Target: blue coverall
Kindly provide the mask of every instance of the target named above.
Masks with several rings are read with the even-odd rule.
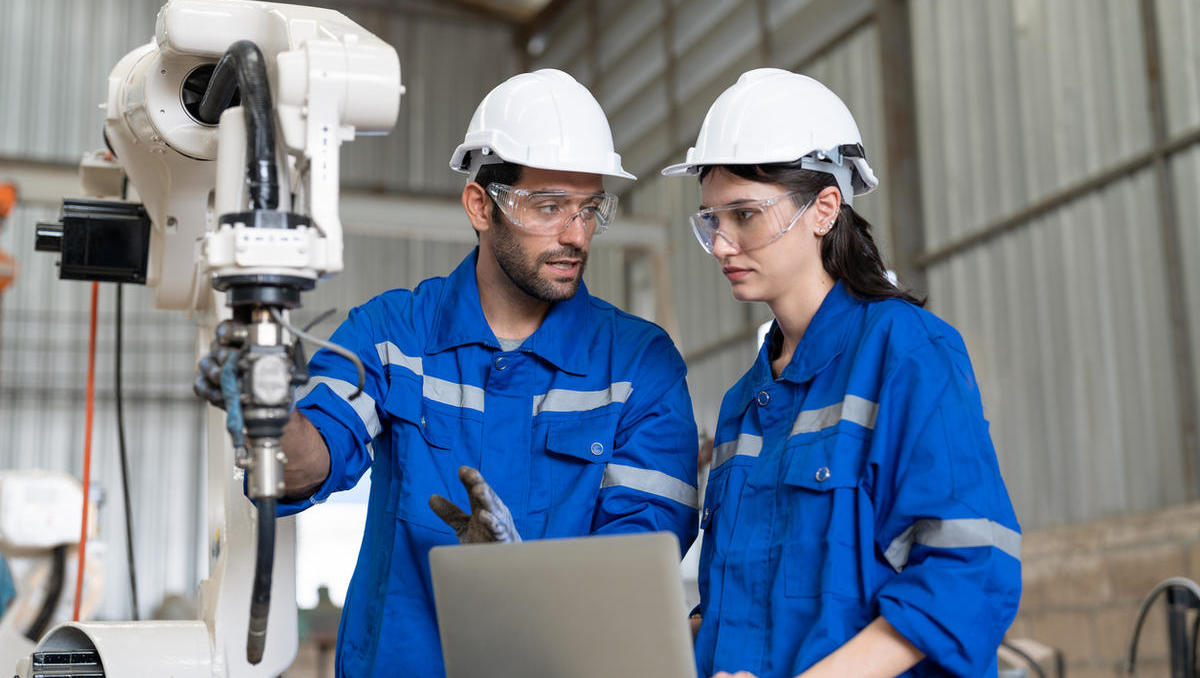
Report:
[[[337,673],[346,676],[444,676],[427,553],[432,546],[457,543],[454,532],[427,507],[430,494],[439,493],[466,509],[470,503],[456,473],[461,464],[477,467],[508,507],[523,539],[666,530],[676,534],[684,551],[695,537],[697,521],[696,459],[698,438],[681,356],[663,330],[591,296],[582,284],[574,298],[554,304],[539,329],[516,350],[504,351],[483,316],[475,273],[477,252],[468,256],[448,277],[427,279],[413,290],[389,290],[352,311],[331,339],[358,354],[367,369],[364,393],[350,401],[357,377],[351,362],[327,350],[318,351],[309,363],[311,378],[297,406],[323,436],[330,450],[330,476],[311,499],[282,506],[280,514],[293,513],[351,486],[371,466],[372,480],[364,538],[344,606],[337,642]]]
[[[996,676],[996,649],[1017,611],[1020,595],[1020,530],[999,470],[967,352],[958,332],[932,314],[900,300],[865,301],[854,297],[840,281],[827,295],[779,378],[772,377],[766,341],[752,367],[723,397],[701,523],[705,533],[700,562],[701,626],[696,642],[698,669],[704,678],[716,671],[750,670],[761,678],[793,677],[838,648],[880,615],[927,656],[904,676]]]

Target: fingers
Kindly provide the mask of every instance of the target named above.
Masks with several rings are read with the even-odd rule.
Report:
[[[456,505],[440,495],[435,494],[430,496],[429,501],[429,506],[434,513],[457,533],[466,528],[469,521],[470,517]]]
[[[247,327],[243,324],[231,319],[227,319],[218,324],[215,329],[214,338],[215,343],[225,346],[239,346],[244,343],[247,337]]]
[[[193,384],[193,390],[196,395],[207,400],[215,406],[224,408],[224,399],[220,389],[214,387],[209,381],[204,374],[197,374]]]
[[[472,510],[474,512],[485,510],[494,513],[500,513],[502,505],[498,497],[489,485],[480,478],[479,482],[469,489],[469,493]]]
[[[484,510],[498,512],[499,499],[478,470],[467,466],[461,466],[458,473],[460,480],[468,492],[472,513]]]
[[[214,340],[210,353],[200,360],[197,367],[198,373],[193,384],[193,392],[204,398],[217,407],[225,408],[225,401],[221,386],[221,375],[222,367],[227,360],[236,358],[237,349],[220,345]]]
[[[199,361],[198,368],[201,375],[209,382],[214,385],[219,386],[220,382],[220,374],[223,361],[218,358],[216,354],[211,353]]]
[[[468,466],[462,465],[458,471],[459,480],[470,493],[473,487],[481,483],[486,484],[481,474],[478,470]]]
[[[510,528],[508,523],[501,518],[489,511],[485,509],[480,511],[476,514],[479,524],[489,533],[487,541],[502,542],[506,543],[515,541],[513,532]]]

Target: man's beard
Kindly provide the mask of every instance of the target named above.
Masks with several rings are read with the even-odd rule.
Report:
[[[515,233],[515,227],[510,224],[493,224],[492,251],[501,269],[516,286],[527,295],[544,302],[556,302],[572,298],[577,292],[587,260],[587,252],[573,246],[567,246],[543,253],[530,262]],[[558,282],[547,279],[540,274],[545,263],[564,258],[580,259],[578,275],[568,282]]]

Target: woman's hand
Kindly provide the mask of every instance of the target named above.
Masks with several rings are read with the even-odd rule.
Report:
[[[838,677],[852,675],[872,678],[897,676],[924,658],[924,654],[916,648],[882,617],[878,617],[845,644],[796,678],[811,678]],[[712,678],[756,678],[752,673],[741,671],[734,674],[723,672],[716,673]]]

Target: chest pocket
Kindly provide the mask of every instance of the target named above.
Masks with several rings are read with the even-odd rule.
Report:
[[[867,442],[854,435],[836,432],[815,440],[810,439],[794,442],[787,447],[778,514],[784,518],[777,522],[778,538],[784,543],[782,569],[786,578],[785,593],[790,596],[809,597],[831,594],[860,599],[870,590],[864,559],[873,557],[873,551],[862,552],[862,544],[871,544],[870,535],[862,532],[871,529],[872,521],[865,494],[860,492]]]
[[[530,512],[548,511],[548,518],[545,536],[563,536],[559,532],[570,529],[575,534],[585,533],[590,529],[596,501],[608,463],[612,460],[615,434],[620,412],[615,407],[604,413],[551,419],[546,422],[544,454],[534,454],[535,481],[531,491]]]
[[[400,384],[393,383],[383,407],[390,420],[390,450],[376,452],[393,454],[392,477],[387,480],[393,487],[398,518],[439,531],[452,532],[428,507],[429,496],[434,493],[442,494],[464,507],[468,506],[465,491],[457,477],[457,469],[464,464],[477,466],[481,423],[464,412],[432,403],[422,396],[420,382]]]

